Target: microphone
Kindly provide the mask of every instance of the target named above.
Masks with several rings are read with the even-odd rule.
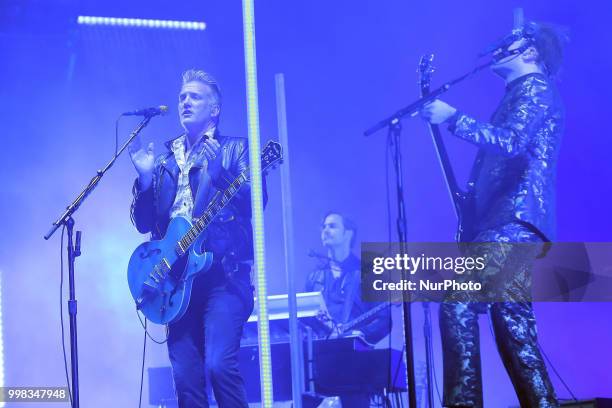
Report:
[[[134,111],[126,112],[122,113],[122,116],[140,116],[151,117],[159,115],[162,115],[166,114],[168,110],[168,106],[161,105],[159,106],[146,108]]]
[[[523,27],[524,25],[524,13],[523,8],[519,7],[518,7],[513,10],[513,29],[519,29]]]
[[[492,54],[497,53],[497,56],[493,59],[497,61],[509,56],[518,54],[523,52],[529,47],[521,47],[515,50],[510,51],[506,50],[516,41],[522,38],[525,38],[525,26],[523,9],[519,7],[513,10],[513,30],[510,34],[496,41],[485,48],[478,56],[480,58]]]

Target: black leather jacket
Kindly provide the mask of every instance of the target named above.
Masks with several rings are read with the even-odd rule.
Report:
[[[557,90],[553,83],[544,74],[534,73],[520,77],[508,84],[506,93],[489,123],[482,123],[460,112],[452,118],[449,129],[457,136],[478,146],[479,150],[470,177],[468,195],[474,211],[473,225],[467,228],[476,232],[515,222],[522,223],[549,240],[555,239],[555,189],[557,161],[563,132],[564,110]]]
[[[142,233],[151,233],[151,239],[161,239],[164,235],[170,219],[170,214],[177,190],[179,169],[171,148],[173,140],[166,143],[167,151],[156,157],[152,184],[146,191],[141,191],[136,180],[133,189],[134,198],[131,208],[131,218],[138,231]],[[213,252],[216,263],[228,255],[234,261],[239,262],[252,260],[253,254],[251,215],[250,182],[246,182],[231,201],[219,214],[207,229],[206,249]],[[193,217],[197,218],[201,216],[214,195],[218,191],[222,191],[243,171],[248,167],[248,143],[246,138],[229,137],[216,134],[216,138],[221,145],[222,165],[223,169],[217,178],[213,180],[203,166],[203,158],[194,164],[189,173],[190,186],[194,199]],[[264,181],[264,203],[266,198]]]

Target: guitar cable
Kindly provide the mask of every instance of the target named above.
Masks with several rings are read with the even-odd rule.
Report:
[[[141,408],[142,398],[143,384],[144,380],[144,376],[145,358],[146,354],[147,334],[147,330],[146,328],[147,324],[147,320],[145,316],[144,325],[144,332],[145,330],[143,345],[142,361],[141,370],[140,386],[139,397],[139,408]],[[140,321],[140,317],[139,315],[139,319]]]
[[[116,119],[115,126],[115,151],[114,156],[117,157],[118,147],[118,138],[119,126],[119,122],[123,114]]]
[[[147,337],[152,341],[157,344],[165,344],[168,340],[168,325],[165,326],[166,334],[166,338],[162,341],[156,339],[148,332],[147,327],[147,319],[145,316],[144,323],[137,308],[136,313],[144,331],[143,351],[142,355],[141,376],[140,381],[139,404],[139,408],[141,408],[142,398],[143,385],[144,381],[144,372],[146,352]]]
[[[578,399],[561,376],[545,352],[538,338],[537,343],[538,348],[544,357],[546,361],[557,377],[571,396],[573,401],[578,402]],[[492,336],[496,341],[496,337],[493,328],[492,318],[489,309],[487,313],[488,318],[489,328]],[[557,400],[563,400],[557,397]]]
[[[147,327],[147,320],[145,316],[144,323],[139,312],[136,310],[137,315],[141,325],[143,328],[147,337],[152,341],[157,344],[165,344],[168,340],[168,328],[167,324],[165,327],[166,333],[166,338],[163,340],[158,340],[156,339],[148,332]]]
[[[426,308],[424,313],[428,314],[427,318],[430,324],[428,325],[427,330],[425,341],[429,343],[430,357],[432,375],[437,397],[441,407],[443,405],[442,400],[438,384],[437,376],[435,366],[433,351],[433,332],[431,322],[431,308]]]
[[[544,356],[550,367],[561,382],[564,386],[565,388],[571,396],[573,401],[578,402],[578,400],[574,393],[572,391],[558,372],[546,353],[545,353],[543,348],[540,342],[538,340],[538,347],[542,354]]]

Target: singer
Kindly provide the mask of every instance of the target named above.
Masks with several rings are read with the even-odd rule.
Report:
[[[250,185],[246,182],[229,204],[221,212],[207,230],[206,250],[213,252],[214,260],[212,268],[194,279],[191,301],[184,316],[168,327],[168,349],[179,407],[188,408],[209,406],[206,390],[206,376],[210,381],[219,407],[225,408],[248,407],[244,385],[238,366],[238,354],[243,326],[253,308],[253,291],[250,274],[253,252],[251,222]],[[162,238],[172,217],[183,216],[190,220],[201,216],[216,192],[223,191],[248,165],[248,144],[245,138],[222,136],[218,129],[221,106],[221,95],[219,87],[211,75],[199,70],[188,70],[183,75],[178,101],[178,114],[185,133],[166,143],[166,151],[155,157],[153,142],[144,147],[137,138],[130,147],[131,159],[138,175],[133,188],[134,199],[131,208],[132,221],[140,233],[150,233],[153,240]]]
[[[555,236],[555,182],[556,164],[563,130],[564,112],[553,80],[561,65],[564,36],[550,25],[530,22],[517,29],[494,46],[492,70],[506,82],[506,92],[489,123],[481,122],[439,100],[425,106],[421,112],[422,117],[433,124],[447,123],[452,134],[477,146],[479,150],[471,174],[468,194],[472,215],[463,225],[473,233],[465,240],[476,242],[539,242],[552,240]],[[478,313],[487,309],[491,317],[499,352],[519,398],[521,407],[559,407],[558,403],[537,343],[535,318],[530,301],[517,300],[486,305],[466,302],[446,303],[440,306],[440,324],[443,342],[444,366],[444,407],[483,407],[478,327]],[[501,266],[512,264],[514,280],[507,288],[508,300],[521,291],[529,291],[531,278],[529,270],[537,253],[517,256],[510,252],[496,251],[490,254]]]

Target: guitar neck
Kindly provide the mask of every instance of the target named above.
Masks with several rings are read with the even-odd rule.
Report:
[[[183,236],[178,242],[178,246],[185,252],[208,226],[216,216],[230,201],[236,194],[240,188],[247,180],[248,167],[233,181],[223,193],[210,203],[208,207],[204,213],[190,229]]]
[[[464,195],[460,189],[450,162],[449,157],[442,138],[438,125],[427,124],[432,136],[439,162],[442,168],[449,194],[454,205],[455,214],[459,220],[461,215]],[[430,87],[431,75],[434,71],[433,64],[433,54],[422,56],[419,65],[420,83],[421,97],[424,98],[431,94]],[[449,89],[446,86],[439,89]]]
[[[429,129],[433,139],[438,159],[443,171],[444,178],[453,203],[456,217],[459,217],[460,205],[461,205],[460,200],[462,196],[462,193],[458,185],[455,174],[451,165],[449,157],[438,125],[433,125],[429,124]]]
[[[381,311],[390,306],[390,303],[384,303],[375,307],[364,313],[358,317],[342,325],[342,330],[345,332],[350,330],[361,323],[367,320]]]
[[[247,166],[221,194],[217,193],[209,204],[204,213],[182,237],[176,244],[175,250],[179,256],[183,256],[200,235],[209,225],[219,213],[234,197],[238,192],[241,186],[248,180],[249,166]],[[276,165],[282,162],[282,147],[278,142],[272,141],[268,141],[261,154],[261,172],[264,176],[268,169],[276,167]]]

